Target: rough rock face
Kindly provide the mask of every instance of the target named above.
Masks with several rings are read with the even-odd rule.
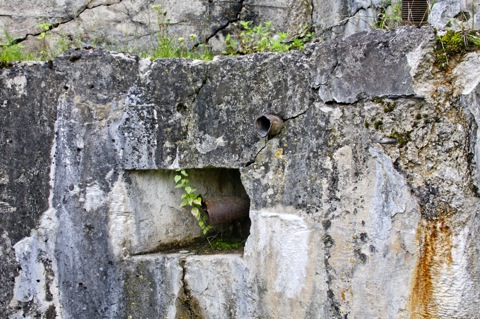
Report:
[[[117,48],[135,48],[150,49],[156,42],[156,34],[159,30],[158,22],[169,26],[169,35],[173,38],[183,37],[188,39],[190,34],[197,34],[199,43],[206,41],[218,49],[223,40],[222,31],[226,29],[234,22],[240,20],[254,20],[258,22],[273,21],[274,26],[295,33],[300,32],[303,27],[311,24],[313,8],[310,1],[278,1],[270,2],[254,0],[210,1],[205,0],[181,1],[163,0],[159,1],[145,0],[102,0],[94,1],[90,0],[74,1],[46,1],[38,0],[18,3],[4,1],[0,2],[0,27],[9,31],[14,38],[25,38],[28,46],[43,46],[44,42],[32,36],[43,31],[38,25],[42,22],[53,24],[53,29],[45,40],[51,48],[58,41],[72,41],[77,45],[87,45],[94,44]],[[158,4],[162,6],[160,10],[151,7]]]
[[[458,30],[467,29],[477,29],[478,24],[480,21],[480,3],[477,1],[464,1],[447,0],[443,1],[439,1],[432,6],[428,21],[432,26],[440,30],[441,30],[447,27]]]
[[[1,253],[1,317],[43,316],[47,318],[368,318],[479,318],[480,282],[479,254],[480,112],[480,55],[472,52],[448,74],[437,73],[433,66],[433,32],[429,29],[404,28],[391,32],[359,33],[349,38],[312,45],[302,52],[218,58],[211,62],[180,60],[144,60],[132,55],[95,50],[70,51],[49,63],[21,64],[2,71],[0,121],[2,129],[0,179],[2,248]],[[162,252],[164,245],[201,236],[188,211],[175,208],[180,194],[173,189],[172,168],[190,168],[194,185],[206,193],[230,194],[246,191],[250,199],[251,230],[243,254],[196,255],[190,251]],[[261,114],[277,114],[286,121],[283,130],[276,137],[258,138],[253,123]]]
[[[277,0],[273,1],[257,0],[194,0],[184,1],[162,0],[107,0],[51,1],[47,0],[15,1],[0,0],[0,28],[9,32],[13,38],[25,40],[22,44],[37,51],[50,50],[71,46],[79,47],[93,45],[118,50],[136,49],[147,50],[155,45],[160,24],[168,25],[169,35],[174,39],[181,37],[188,39],[190,34],[198,35],[196,43],[207,43],[219,52],[223,48],[225,35],[231,31],[232,23],[241,20],[251,20],[256,23],[272,21],[272,25],[279,31],[285,31],[293,35],[301,34],[304,27],[312,27],[317,35],[323,39],[342,38],[361,31],[371,30],[377,14],[384,8],[386,2],[379,0],[341,0]],[[456,0],[437,0],[433,5],[428,22],[440,30],[445,28],[448,22],[458,29],[463,25],[469,28],[473,25],[478,25],[480,10],[478,2],[470,5]],[[41,23],[49,23],[52,28],[42,40],[35,38],[43,31]],[[159,4],[163,7],[159,11],[151,7]]]

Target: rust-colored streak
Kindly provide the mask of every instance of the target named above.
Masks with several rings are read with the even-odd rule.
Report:
[[[417,238],[420,245],[420,252],[415,271],[411,297],[410,302],[411,318],[420,318],[424,319],[437,318],[437,314],[438,310],[434,298],[435,284],[435,280],[440,274],[441,269],[446,265],[452,264],[452,252],[451,231],[444,217],[430,221],[424,221],[420,226],[417,234]]]

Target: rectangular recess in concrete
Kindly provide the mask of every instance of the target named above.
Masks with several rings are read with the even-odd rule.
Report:
[[[182,190],[175,188],[174,176],[178,173],[173,170],[146,170],[142,171],[127,171],[125,177],[128,200],[132,215],[132,227],[130,227],[130,254],[135,255],[161,251],[175,247],[181,247],[204,237],[195,219],[191,214],[189,207],[180,208]],[[196,189],[204,197],[222,197],[233,196],[248,197],[241,182],[239,169],[208,168],[204,169],[188,169],[190,185]]]

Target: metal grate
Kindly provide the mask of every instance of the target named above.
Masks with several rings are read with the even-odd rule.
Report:
[[[402,0],[402,22],[405,24],[415,25],[419,26],[426,23],[428,19],[428,5],[427,0]]]

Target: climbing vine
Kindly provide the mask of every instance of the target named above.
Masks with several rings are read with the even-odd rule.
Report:
[[[180,207],[191,206],[191,213],[196,219],[199,226],[202,230],[203,234],[205,235],[211,231],[213,227],[208,225],[207,221],[207,217],[202,208],[202,199],[201,195],[197,193],[197,190],[191,187],[188,179],[189,175],[184,169],[178,169],[176,174],[174,180],[176,184],[175,188],[180,188],[184,190],[184,192],[180,198],[182,201]]]

